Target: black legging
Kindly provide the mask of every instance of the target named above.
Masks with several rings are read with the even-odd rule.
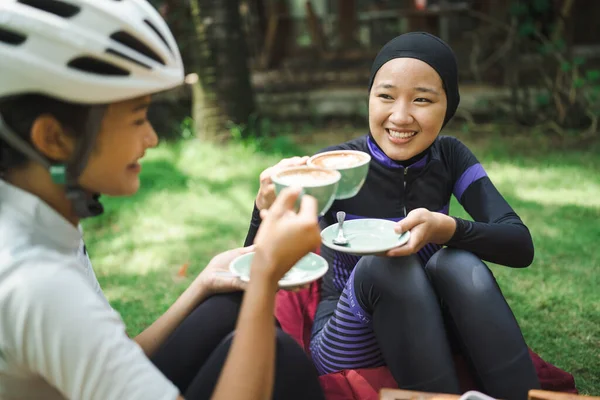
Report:
[[[214,389],[228,353],[241,303],[242,293],[233,293],[213,296],[197,307],[181,324],[152,358],[153,362],[163,374],[175,384],[187,399],[209,399]],[[278,328],[276,338],[276,355],[274,399],[324,399],[314,367],[304,352],[293,339]]]
[[[424,268],[416,256],[398,258],[380,257],[362,257],[356,267],[354,288],[358,301],[364,310],[372,314],[373,328],[386,363],[400,387],[420,390],[459,393],[459,385],[451,353],[452,337],[466,357],[479,384],[485,393],[498,398],[511,399],[526,399],[528,390],[539,388],[539,382],[520,329],[490,270],[478,257],[466,251],[446,248],[439,251],[431,258]]]

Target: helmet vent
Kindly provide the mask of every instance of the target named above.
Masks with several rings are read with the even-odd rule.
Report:
[[[89,57],[79,57],[72,60],[68,63],[68,67],[81,71],[93,74],[108,76],[128,76],[130,72],[112,64],[95,58]]]
[[[167,64],[162,60],[160,56],[143,43],[128,33],[124,31],[120,31],[113,33],[110,37],[117,42],[147,56],[148,57],[163,65]]]
[[[132,62],[138,65],[147,69],[152,69],[151,66],[150,66],[130,57],[116,50],[112,49],[107,49],[105,53],[110,54],[117,56],[130,62]]]
[[[3,28],[0,28],[0,42],[15,46],[19,45],[23,43],[27,40],[27,36],[11,31],[7,30]]]
[[[165,38],[155,26],[155,25],[150,22],[149,20],[145,19],[144,21],[157,35],[167,47],[172,54],[173,52],[173,51]]]
[[[80,7],[68,3],[63,1],[57,0],[18,0],[18,2],[43,11],[65,18],[70,18],[74,16],[80,12]]]

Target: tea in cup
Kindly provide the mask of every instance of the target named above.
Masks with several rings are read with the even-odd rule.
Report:
[[[278,195],[285,187],[302,187],[302,194],[307,194],[316,198],[318,205],[318,209],[319,215],[324,215],[331,206],[336,197],[336,193],[341,176],[339,172],[335,170],[304,166],[292,167],[283,169],[275,173],[271,178],[275,186],[275,191]]]
[[[367,176],[371,157],[368,153],[354,150],[335,150],[314,155],[307,161],[309,166],[327,169],[331,170],[335,170],[341,173],[341,177],[336,194],[336,199],[342,200],[350,198],[356,195],[363,186]]]

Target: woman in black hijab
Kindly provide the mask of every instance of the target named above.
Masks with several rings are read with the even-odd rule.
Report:
[[[336,211],[345,211],[349,218],[378,218],[397,221],[397,232],[411,231],[408,244],[389,251],[386,257],[366,256],[361,258],[322,247],[321,251],[331,268],[322,281],[321,297],[312,332],[311,351],[314,362],[321,374],[343,370],[387,365],[401,388],[435,392],[460,393],[452,352],[461,352],[466,358],[482,390],[497,398],[526,399],[528,390],[539,387],[537,376],[519,327],[492,274],[482,260],[517,268],[530,266],[533,258],[533,245],[529,230],[497,190],[471,151],[456,138],[439,135],[441,130],[453,116],[459,103],[457,63],[451,48],[439,38],[426,33],[409,33],[397,37],[382,47],[373,64],[369,86],[369,134],[351,141],[322,150],[358,150],[370,153],[372,160],[366,182],[359,193],[351,199],[336,201],[321,222],[323,228],[336,222]],[[267,174],[263,174],[252,223],[246,243],[251,243],[260,219],[257,211],[269,207],[273,195]],[[453,194],[474,220],[470,221],[449,216],[449,202]]]

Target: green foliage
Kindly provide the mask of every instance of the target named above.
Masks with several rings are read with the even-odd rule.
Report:
[[[278,154],[284,156],[294,152],[295,148],[290,138],[294,132],[293,127],[290,123],[275,123],[268,118],[259,116],[255,113],[251,115],[247,124],[236,124],[230,121],[228,125],[230,135],[233,142],[243,146],[255,152],[268,152]]]
[[[519,35],[522,37],[526,37],[530,36],[534,33],[536,28],[535,27],[534,22],[530,20],[528,20],[519,25]]]
[[[559,10],[552,0],[513,0],[509,8],[509,16],[512,24],[510,29],[515,31],[514,50],[505,54],[510,58],[509,67],[512,71],[507,75],[511,77],[512,99],[516,99],[518,103],[511,106],[513,117],[518,121],[529,126],[546,125],[553,132],[568,136],[578,131],[582,139],[596,138],[600,137],[600,133],[598,128],[600,115],[600,71],[591,67],[585,57],[574,55],[565,38],[563,15],[556,15]],[[514,62],[514,57],[520,53],[536,53],[540,61],[536,61],[537,76],[532,76],[532,64]]]
[[[536,105],[544,107],[550,105],[551,99],[551,98],[549,93],[539,93],[536,97]]]
[[[195,126],[193,118],[189,117],[187,117],[181,122],[180,127],[181,137],[184,139],[191,139],[195,137]]]

